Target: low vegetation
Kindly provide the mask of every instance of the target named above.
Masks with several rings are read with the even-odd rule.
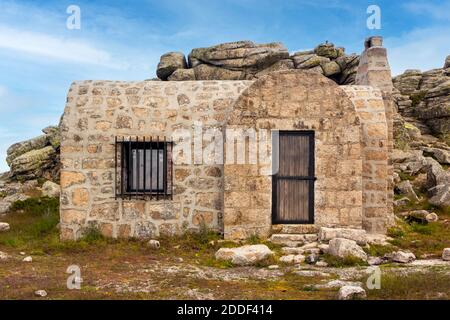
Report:
[[[425,224],[421,224],[414,222],[410,224],[399,220],[394,228],[389,229],[388,235],[393,238],[391,244],[402,249],[406,249],[411,251],[419,258],[432,257],[439,258],[442,254],[443,249],[450,247],[450,220],[445,222],[441,221]]]
[[[396,249],[397,248],[392,245],[385,245],[373,244],[369,244],[371,245],[365,247],[364,250],[369,256],[379,257],[383,257],[383,256],[396,250]]]
[[[57,236],[57,226],[59,222],[59,203],[57,199],[45,198],[31,198],[24,201],[18,201],[14,203],[11,208],[11,213],[2,221],[9,223],[11,227],[10,231],[5,233],[0,233],[0,244],[16,248],[30,248],[36,245],[40,245],[45,242]]]
[[[43,197],[16,202],[11,211],[3,220],[11,225],[11,230],[0,234],[0,250],[13,256],[0,271],[0,298],[13,299],[26,299],[35,298],[33,291],[45,288],[51,299],[226,299],[240,298],[245,299],[336,299],[337,289],[319,289],[315,286],[335,277],[309,277],[296,275],[294,266],[279,264],[278,257],[282,255],[280,247],[253,236],[242,242],[222,241],[220,235],[204,226],[196,233],[188,233],[179,237],[164,237],[160,239],[161,249],[151,249],[145,242],[134,239],[118,240],[104,238],[96,228],[85,229],[83,238],[77,241],[60,242],[58,229],[59,213],[57,200]],[[444,246],[450,246],[448,226],[442,222],[425,225],[401,223],[389,233],[394,238],[392,247],[372,245],[364,250],[370,255],[381,256],[397,247],[410,249],[418,255],[431,252],[438,256]],[[448,274],[411,274],[401,278],[389,272],[383,272],[382,290],[371,290],[367,292],[370,299],[405,299],[423,298],[436,299],[445,297],[441,292],[448,292]],[[214,255],[220,247],[235,247],[245,244],[256,244],[265,243],[275,252],[275,256],[252,267],[235,267],[229,262],[215,260]],[[74,263],[81,267],[83,280],[82,289],[70,291],[66,287],[66,268]],[[358,266],[362,268],[368,266],[366,262],[353,258],[341,259],[324,254],[323,258],[331,267],[342,268]],[[267,265],[278,264],[281,268],[273,273],[277,276],[267,276]],[[22,262],[21,251],[33,256],[32,264]]]
[[[419,272],[401,275],[395,274],[383,273],[381,279],[381,288],[378,290],[367,290],[368,298],[371,299],[400,299],[404,300],[423,299],[450,299],[450,274],[435,269],[434,272],[420,273]]]
[[[324,261],[331,267],[342,268],[346,267],[363,266],[368,266],[367,262],[364,261],[356,257],[348,256],[344,258],[342,258],[338,257],[327,254],[326,253],[323,257]]]

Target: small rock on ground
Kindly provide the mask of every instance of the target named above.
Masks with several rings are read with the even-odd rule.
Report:
[[[328,253],[329,247],[329,245],[327,244],[321,244],[319,245],[318,246],[318,247],[321,253],[325,254]]]
[[[284,247],[280,250],[286,255],[294,255],[303,254],[305,250],[303,248],[299,247]]]
[[[313,264],[317,262],[319,257],[317,257],[319,256],[315,254],[311,254],[307,256],[305,260],[307,264]]]
[[[279,261],[285,263],[290,264],[299,264],[305,261],[305,256],[299,254],[297,255],[288,255],[280,257]]]
[[[0,222],[0,232],[5,232],[10,230],[10,226],[9,224],[4,222]]]
[[[404,263],[408,263],[412,262],[417,259],[416,258],[415,255],[411,252],[401,251],[401,250],[392,253],[386,257],[390,257],[393,262]]]
[[[159,249],[160,247],[160,242],[157,240],[149,240],[147,244],[148,244],[148,246],[154,249]]]
[[[28,256],[26,257],[21,261],[26,262],[32,262],[33,260],[31,256]]]
[[[328,253],[333,256],[339,257],[340,258],[355,257],[364,261],[367,261],[367,255],[361,247],[355,241],[342,238],[336,238],[329,241],[329,246]]]
[[[35,290],[35,295],[39,297],[45,297],[47,296],[47,292],[44,290],[37,290],[36,292]]]
[[[297,271],[294,273],[300,276],[307,277],[329,277],[330,275],[329,273],[321,272],[322,271],[308,270],[299,270],[301,271]]]
[[[369,265],[375,266],[380,265],[386,262],[385,259],[384,259],[380,257],[369,257],[367,262],[368,262]]]
[[[0,250],[0,261],[5,261],[9,259],[9,255],[4,252],[1,252]]]
[[[246,265],[251,265],[264,260],[273,255],[273,252],[265,245],[247,245],[242,247],[234,248],[222,248],[217,251],[215,255],[217,260],[230,261],[232,264],[241,266]]]
[[[362,287],[358,286],[352,286],[348,285],[340,288],[338,294],[338,299],[341,300],[346,300],[363,299],[367,297],[367,295],[365,291]]]
[[[442,259],[445,261],[450,261],[450,248],[445,248],[443,251],[442,255]]]

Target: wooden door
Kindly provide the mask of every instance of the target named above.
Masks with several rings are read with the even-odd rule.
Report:
[[[314,221],[314,183],[315,179],[314,174],[314,132],[310,131],[280,131],[278,141],[278,152],[274,152],[274,157],[279,157],[274,161],[278,167],[273,176],[272,206],[273,224],[312,224]]]

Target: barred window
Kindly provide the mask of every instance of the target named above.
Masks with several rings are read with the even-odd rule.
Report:
[[[127,198],[148,198],[157,200],[161,198],[172,198],[172,143],[165,140],[161,141],[158,136],[156,139],[151,138],[146,140],[145,137],[139,138],[140,137],[116,138],[116,146],[115,150],[116,158],[116,197]]]

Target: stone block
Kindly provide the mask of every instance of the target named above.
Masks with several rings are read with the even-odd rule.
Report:
[[[88,205],[89,199],[89,193],[88,189],[84,188],[77,188],[72,191],[72,204],[77,207],[85,207]]]
[[[65,171],[61,171],[60,181],[62,186],[60,187],[65,188],[69,187],[73,185],[82,184],[86,181],[85,175],[83,173],[79,172]]]
[[[89,214],[89,218],[92,219],[111,221],[115,221],[119,220],[119,206],[117,202],[108,202],[110,203],[105,203],[93,204],[90,210]]]

